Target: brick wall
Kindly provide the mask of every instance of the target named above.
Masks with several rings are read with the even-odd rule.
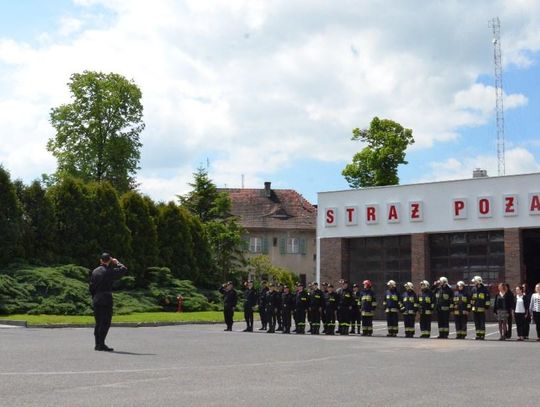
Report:
[[[523,269],[524,271],[523,260],[521,232],[519,228],[509,228],[504,230],[504,239],[505,261],[505,274],[504,279],[510,286],[513,291],[515,286],[523,282],[524,280]],[[500,280],[503,280],[502,275]]]
[[[347,265],[348,259],[347,240],[342,238],[323,238],[320,243],[320,276],[321,282],[337,283],[339,279],[344,277],[347,278]]]
[[[430,262],[429,247],[429,235],[425,233],[417,233],[415,234],[411,234],[411,279],[416,288],[419,288],[419,281],[425,280],[432,281],[432,277],[430,271],[429,260]]]

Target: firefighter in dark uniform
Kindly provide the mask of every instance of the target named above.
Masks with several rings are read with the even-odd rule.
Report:
[[[280,282],[277,287],[278,287],[277,291],[278,295],[278,307],[276,319],[277,319],[277,323],[278,327],[277,327],[276,331],[283,331],[282,310],[282,305],[281,301],[283,292],[284,285]]]
[[[398,333],[399,329],[398,325],[399,317],[398,313],[399,307],[399,296],[396,287],[396,282],[393,280],[389,280],[387,284],[388,289],[386,290],[385,297],[383,304],[385,309],[388,331],[387,337],[396,337]]]
[[[314,281],[311,285],[312,288],[310,294],[310,312],[311,316],[310,327],[310,333],[317,335],[320,333],[320,327],[322,310],[324,305],[324,299],[322,291],[318,287],[318,283]]]
[[[309,307],[309,296],[302,283],[297,283],[297,290],[295,300],[295,312],[296,334],[305,334],[306,316],[307,311]]]
[[[375,294],[372,288],[372,282],[369,280],[364,280],[363,285],[364,289],[360,292],[360,308],[361,318],[362,332],[362,336],[371,336],[373,332],[373,322],[374,312],[377,304]]]
[[[254,322],[253,313],[253,308],[257,305],[258,297],[257,292],[254,287],[252,281],[247,281],[245,285],[246,288],[244,292],[244,315],[246,323],[246,328],[243,332],[253,332],[253,320]]]
[[[435,304],[433,293],[427,280],[423,280],[420,284],[421,290],[418,297],[419,304],[420,324],[421,338],[429,338],[431,334],[431,327],[432,315],[434,310]]]
[[[343,284],[344,280],[342,279],[341,278],[338,282],[338,286],[336,290],[336,293],[338,297],[338,305],[339,305],[339,297],[341,297],[341,293],[343,289]],[[341,318],[339,306],[337,306],[336,315],[337,325],[338,327],[335,333],[340,333],[340,327],[339,329]]]
[[[327,291],[324,296],[326,325],[325,334],[330,335],[335,335],[336,316],[336,312],[339,299],[338,295],[334,290],[334,286],[329,283]]]
[[[325,312],[326,306],[325,308],[325,304],[323,304],[323,306],[321,314],[321,322],[323,326],[323,333],[326,333],[327,327]],[[324,302],[327,296],[328,290],[328,283],[324,281],[321,285],[322,292],[323,296],[323,302]]]
[[[259,301],[258,305],[258,309],[262,326],[258,329],[261,330],[265,330],[267,329],[266,306],[266,294],[268,291],[267,281],[263,280],[261,283],[261,287],[259,291],[258,301]]]
[[[127,268],[109,254],[104,252],[100,257],[100,265],[91,272],[90,276],[89,289],[92,296],[92,304],[95,321],[94,337],[95,335],[95,350],[112,352],[113,348],[108,347],[105,343],[106,337],[110,328],[113,312],[113,299],[112,290],[114,281],[119,279],[126,274]]]
[[[400,309],[403,315],[405,335],[408,339],[414,337],[415,331],[415,326],[416,314],[418,310],[418,300],[417,295],[414,290],[414,286],[412,282],[408,282],[404,285],[405,291],[401,297]]]
[[[489,309],[491,304],[490,293],[483,283],[481,276],[476,276],[471,280],[475,285],[472,290],[471,301],[471,311],[472,309],[475,324],[476,334],[476,340],[485,340],[485,312]]]
[[[465,339],[467,334],[467,327],[468,315],[471,308],[471,304],[469,295],[465,290],[465,284],[463,281],[459,281],[456,286],[457,289],[454,294],[453,301],[453,311],[455,323],[456,333],[456,339]]]
[[[355,303],[352,291],[348,287],[348,281],[344,280],[342,284],[342,288],[341,293],[339,297],[339,301],[338,310],[340,316],[339,327],[339,331],[341,335],[348,335],[351,323],[351,314],[353,307]]]
[[[307,332],[311,333],[311,329],[312,325],[311,326],[312,321],[311,316],[311,308],[308,306],[306,313],[307,319],[308,325],[309,323],[309,331]],[[312,283],[308,283],[307,288],[307,292],[309,300],[308,300],[310,304],[310,298],[312,290]]]
[[[269,289],[266,294],[266,312],[268,327],[267,333],[275,333],[277,314],[278,309],[279,305],[279,293],[276,291],[274,282],[269,284]]]
[[[281,295],[281,308],[283,325],[283,329],[282,334],[290,334],[291,324],[291,315],[294,310],[295,297],[290,291],[290,289],[286,284],[283,288],[283,292]]]
[[[447,277],[441,277],[436,284],[435,293],[438,327],[439,332],[438,339],[447,339],[449,334],[449,323],[450,309],[453,302],[453,291],[449,285]]]
[[[223,284],[219,291],[223,295],[224,305],[224,317],[226,325],[225,331],[232,331],[234,312],[234,310],[237,304],[237,294],[233,287],[233,283],[230,281]]]
[[[360,302],[361,301],[360,296],[360,290],[358,284],[355,283],[352,290],[353,294],[353,301],[354,299],[353,306],[351,312],[351,328],[350,333],[354,334],[355,333],[360,333],[361,325]]]

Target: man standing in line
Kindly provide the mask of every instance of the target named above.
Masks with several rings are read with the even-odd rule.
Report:
[[[362,336],[371,336],[373,332],[373,322],[374,312],[377,305],[375,294],[372,288],[372,284],[371,280],[363,280],[363,286],[364,288],[360,294],[360,308],[361,316]]]
[[[338,311],[340,316],[339,327],[339,331],[341,335],[349,335],[349,333],[351,322],[351,313],[352,309],[355,304],[352,291],[348,287],[348,281],[344,280],[342,286],[341,294],[339,297],[339,304]]]
[[[324,295],[325,311],[325,321],[326,325],[325,334],[328,335],[335,335],[336,316],[337,304],[338,304],[339,298],[336,292],[334,292],[334,286],[329,283],[327,291]]]
[[[263,280],[261,283],[261,287],[259,292],[258,301],[258,311],[260,316],[260,320],[262,325],[259,329],[260,330],[265,330],[267,329],[266,306],[266,293],[268,292],[267,281]]]
[[[491,305],[491,300],[489,291],[483,283],[481,276],[476,276],[471,280],[475,285],[472,290],[471,303],[475,326],[476,334],[476,340],[485,340],[485,321],[486,319],[485,314]]]
[[[230,281],[222,285],[222,286],[219,290],[224,297],[224,317],[226,325],[225,331],[232,331],[233,319],[234,314],[234,310],[237,304],[237,296],[236,292],[233,288],[233,283]]]
[[[247,281],[246,285],[246,289],[244,293],[244,315],[246,322],[246,328],[243,332],[253,332],[253,323],[254,319],[253,314],[253,309],[257,304],[257,293],[253,286],[253,281]]]
[[[449,323],[450,309],[453,302],[453,292],[448,283],[448,279],[445,277],[440,277],[436,285],[435,294],[436,302],[437,318],[439,334],[438,339],[447,339],[449,335]]]
[[[311,317],[310,326],[310,334],[318,335],[320,331],[321,316],[324,303],[323,293],[318,287],[318,283],[314,281],[311,285],[310,300],[310,313]]]
[[[290,291],[289,287],[286,285],[284,285],[281,301],[282,312],[283,330],[282,334],[290,334],[291,324],[291,314],[294,310],[295,297]]]
[[[305,334],[306,313],[309,306],[309,296],[302,283],[297,283],[297,291],[295,301],[295,316],[296,330],[296,334]]]
[[[90,280],[89,289],[92,296],[92,300],[95,322],[94,337],[95,335],[95,351],[107,351],[112,352],[114,349],[109,347],[104,343],[111,324],[113,311],[113,299],[112,290],[113,282],[126,274],[127,268],[109,254],[104,252],[100,258],[100,266],[93,270],[90,276]]]
[[[421,338],[429,338],[431,334],[431,327],[432,315],[434,308],[434,300],[433,293],[427,280],[423,280],[420,284],[421,290],[418,297],[419,302],[420,324]]]

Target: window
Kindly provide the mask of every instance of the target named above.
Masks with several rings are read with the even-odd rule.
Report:
[[[299,239],[295,238],[288,238],[287,241],[287,253],[291,254],[295,254],[299,253]]]
[[[258,253],[262,252],[262,239],[259,237],[250,237],[249,244],[249,252],[252,253]]]

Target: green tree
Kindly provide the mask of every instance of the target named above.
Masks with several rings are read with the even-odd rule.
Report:
[[[225,219],[217,219],[206,223],[205,225],[212,250],[214,260],[222,281],[236,279],[237,274],[241,273],[245,265],[245,261],[243,249],[244,241],[242,237],[243,230],[235,218],[230,217]]]
[[[162,204],[158,206],[159,212],[157,226],[159,249],[159,259],[163,265],[169,267],[175,277],[182,279],[188,279],[194,281],[198,280],[198,272],[195,261],[193,243],[190,226],[190,214],[184,208],[178,207],[173,201],[166,204]]]
[[[24,250],[24,257],[28,260],[37,261],[46,264],[51,264],[55,261],[56,257],[57,246],[55,228],[56,230],[56,219],[52,202],[40,182],[36,180],[26,187],[21,181],[16,183],[19,199],[22,205],[23,211],[23,234],[22,239]]]
[[[91,198],[94,209],[95,216],[92,220],[96,233],[96,242],[100,251],[110,252],[116,257],[123,259],[128,258],[131,253],[131,239],[130,232],[126,225],[126,220],[117,192],[109,182],[90,183],[89,187],[91,194]]]
[[[9,173],[0,164],[0,265],[4,265],[13,260],[13,258],[20,255],[22,250],[21,244],[22,228],[22,211],[15,187],[11,180]]]
[[[57,159],[58,167],[56,175],[57,179],[70,175],[86,181],[108,181],[121,193],[133,188],[137,185],[134,176],[139,167],[141,143],[139,137],[145,126],[142,120],[143,108],[141,101],[142,94],[139,88],[133,81],[129,81],[119,74],[86,71],[72,75],[68,84],[72,97],[72,103],[62,105],[51,110],[50,120],[57,133],[48,143],[47,147]]]
[[[58,183],[47,190],[47,194],[51,200],[57,220],[56,231],[58,237],[59,257],[60,262],[78,264],[90,268],[95,266],[100,249],[96,238],[97,230],[95,207],[92,201],[92,195],[88,187],[81,181],[67,176]]]
[[[292,289],[298,281],[298,276],[289,270],[284,268],[273,265],[269,257],[265,255],[260,255],[250,258],[247,262],[247,269],[255,274],[255,279],[259,281],[263,279],[263,276],[277,283],[283,283]]]
[[[363,150],[355,154],[351,163],[346,165],[342,174],[352,188],[375,186],[394,185],[399,184],[398,169],[399,164],[407,164],[405,157],[405,152],[409,145],[414,143],[411,129],[405,129],[398,123],[391,120],[374,117],[368,129],[353,128],[352,140],[359,140],[368,144]]]
[[[132,247],[132,254],[127,263],[127,264],[136,280],[136,283],[140,286],[144,284],[146,269],[158,265],[158,256],[159,252],[156,221],[152,215],[148,200],[144,199],[138,192],[130,191],[122,196],[121,203],[126,219],[126,224],[131,233]]]

